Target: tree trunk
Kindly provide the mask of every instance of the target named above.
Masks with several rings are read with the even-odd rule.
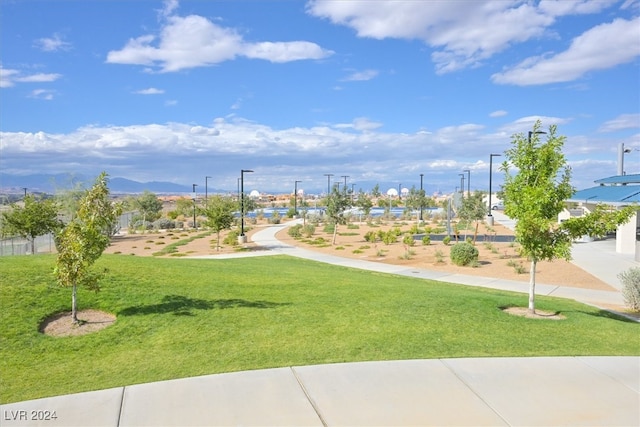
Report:
[[[31,251],[32,255],[35,255],[36,253],[36,249],[35,243],[36,237],[32,237],[31,240]]]
[[[336,241],[337,232],[338,226],[337,221],[334,225],[334,230],[332,242],[332,245],[335,245]]]
[[[78,324],[79,322],[77,315],[77,287],[75,283],[74,283],[72,287],[72,323],[74,324]]]
[[[477,241],[478,230],[479,226],[479,223],[476,219],[475,226],[475,230],[474,234],[473,243],[475,245]]]
[[[528,309],[531,314],[535,314],[535,278],[536,266],[537,262],[534,258],[531,262],[530,273],[529,292],[529,296]]]
[[[216,250],[219,251],[220,251],[220,230],[218,230],[217,233],[217,237]]]

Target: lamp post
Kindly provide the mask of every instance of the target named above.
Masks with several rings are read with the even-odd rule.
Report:
[[[399,185],[398,183],[398,197],[400,201],[401,199],[401,184],[402,186],[401,182]]]
[[[357,183],[351,183],[351,202],[352,206],[354,202],[354,188],[356,184]]]
[[[535,134],[545,134],[548,132],[542,131],[538,131],[532,132],[534,131],[529,131],[528,134],[528,141],[529,145],[531,143],[532,135]]]
[[[333,174],[325,174],[323,175],[327,177],[327,196],[329,196],[331,192],[330,185],[330,181]]]
[[[342,176],[340,177],[344,178],[344,187],[346,193],[347,185],[347,178],[349,178],[349,176]]]
[[[246,170],[242,169],[241,172],[240,182],[241,210],[241,232],[238,238],[239,243],[243,244],[246,243],[246,237],[244,233],[244,173],[253,173],[253,170]]]
[[[24,191],[24,198],[26,198],[27,194],[27,192],[28,188],[26,187],[22,187],[22,188]]]
[[[193,221],[194,227],[196,230],[197,232],[196,212],[196,190],[197,184],[192,184],[192,189],[193,209]]]
[[[468,174],[467,183],[467,195],[469,199],[470,197],[470,172],[472,172],[468,169],[464,170],[463,169],[463,173],[467,173]]]
[[[464,197],[464,186],[465,174],[459,174],[459,175],[461,178],[460,192],[461,192]]]
[[[492,215],[492,205],[491,201],[492,189],[492,161],[493,157],[497,157],[502,155],[500,154],[490,154],[490,161],[489,182],[489,195],[488,199],[489,205],[489,212],[487,216],[488,221],[487,221],[489,226],[493,226],[493,221],[494,219]]]
[[[303,182],[301,181],[296,180],[294,183],[294,217],[298,215],[297,206],[297,184]]]
[[[624,147],[624,143],[620,143],[618,147],[618,168],[617,175],[625,175],[624,166],[624,154],[626,154],[631,153],[632,149]]]
[[[210,177],[212,176],[205,176],[205,208],[208,207],[208,179],[212,178]]]
[[[420,176],[420,214],[419,219],[421,223],[423,220],[423,203],[424,199],[423,184],[423,178],[424,174],[421,173]]]

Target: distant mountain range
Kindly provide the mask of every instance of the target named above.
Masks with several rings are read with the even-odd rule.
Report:
[[[22,193],[26,187],[28,192],[40,192],[53,194],[57,191],[73,188],[77,183],[81,183],[85,186],[90,186],[95,178],[77,175],[65,174],[40,174],[20,176],[0,173],[0,192],[5,193]],[[109,186],[111,193],[115,194],[122,193],[143,193],[145,190],[160,194],[172,194],[191,193],[193,187],[189,185],[182,185],[169,182],[160,182],[156,181],[148,182],[140,182],[122,178],[116,177],[109,180]],[[213,193],[225,191],[210,188],[209,192]]]

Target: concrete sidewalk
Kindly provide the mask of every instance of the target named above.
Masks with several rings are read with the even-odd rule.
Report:
[[[543,357],[538,358],[476,358],[367,362],[282,368],[205,376],[130,386],[4,405],[0,406],[1,426],[238,426],[588,426],[640,426],[640,357]],[[54,413],[56,419],[38,420]]]

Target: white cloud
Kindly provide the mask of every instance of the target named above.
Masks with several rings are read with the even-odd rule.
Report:
[[[445,73],[476,65],[480,62],[516,43],[525,41],[542,35],[546,27],[553,23],[554,18],[541,12],[533,5],[516,1],[475,1],[464,2],[464,8],[457,2],[409,1],[371,1],[343,2],[319,0],[311,0],[307,5],[308,14],[329,19],[332,23],[347,26],[354,29],[358,36],[379,39],[392,38],[421,40],[428,45],[438,49],[431,55],[438,73]]]
[[[507,111],[503,110],[498,110],[490,113],[489,116],[493,118],[506,116],[508,113]]]
[[[59,79],[63,75],[54,73],[41,73],[26,75],[22,75],[21,71],[13,69],[7,69],[0,66],[0,88],[14,87],[16,83],[37,83],[52,82]]]
[[[613,132],[621,130],[630,129],[635,129],[640,128],[640,114],[636,113],[634,114],[623,114],[617,117],[602,124],[602,126],[597,130],[600,132]]]
[[[38,39],[34,42],[34,46],[43,51],[48,52],[53,52],[63,50],[68,50],[71,48],[71,44],[63,40],[61,36],[56,33],[51,37]]]
[[[136,94],[147,95],[149,95],[164,94],[165,92],[164,90],[151,87],[151,88],[144,89],[133,92]]]
[[[32,91],[29,97],[38,99],[49,100],[53,100],[54,98],[55,91],[51,90],[43,89],[37,89]]]
[[[326,173],[350,176],[349,181],[367,189],[365,182],[378,183],[385,189],[401,183],[409,189],[413,183],[419,183],[419,174],[424,173],[427,186],[449,191],[459,184],[458,173],[464,169],[472,169],[472,187],[484,188],[480,176],[488,171],[488,153],[501,153],[508,148],[512,133],[527,132],[535,119],[541,118],[544,125],[566,123],[568,119],[553,117],[524,117],[493,131],[474,123],[454,124],[427,132],[420,130],[413,133],[385,133],[380,130],[381,124],[366,118],[356,118],[350,123],[279,129],[241,119],[216,119],[209,125],[175,123],[120,126],[86,126],[65,134],[13,132],[1,132],[4,172],[18,171],[22,174],[71,172],[90,175],[105,168],[112,175],[145,181],[160,180],[191,183],[199,176],[214,175],[219,188],[234,189],[240,167],[257,171],[250,178],[249,188],[282,189],[282,182],[303,179],[304,188],[326,188]],[[640,146],[640,134],[622,139],[598,138],[569,135],[567,142],[568,161],[578,162],[591,153],[611,151],[611,160],[615,159],[615,145],[622,141],[628,146]],[[586,182],[576,182],[581,188],[602,176],[602,170],[585,170]],[[560,125],[559,134],[565,134]]]
[[[159,35],[148,34],[129,40],[122,49],[110,51],[107,56],[107,63],[142,65],[152,67],[159,67],[161,72],[173,72],[191,68],[214,65],[242,56],[253,59],[261,59],[279,63],[301,60],[320,59],[330,56],[333,52],[322,48],[314,43],[306,41],[276,42],[247,42],[235,29],[222,27],[201,16],[191,15],[183,17],[172,15],[167,16]],[[165,9],[168,15],[178,6],[169,1]]]
[[[342,81],[348,82],[349,81],[367,81],[372,79],[378,76],[379,72],[376,70],[369,69],[367,70],[354,72],[342,79]]]
[[[602,24],[587,31],[573,40],[570,47],[564,52],[551,56],[547,55],[528,59],[513,67],[492,76],[492,80],[497,84],[534,85],[573,81],[592,71],[612,68],[618,65],[630,62],[640,56],[640,16],[632,20],[617,19],[610,23]]]

